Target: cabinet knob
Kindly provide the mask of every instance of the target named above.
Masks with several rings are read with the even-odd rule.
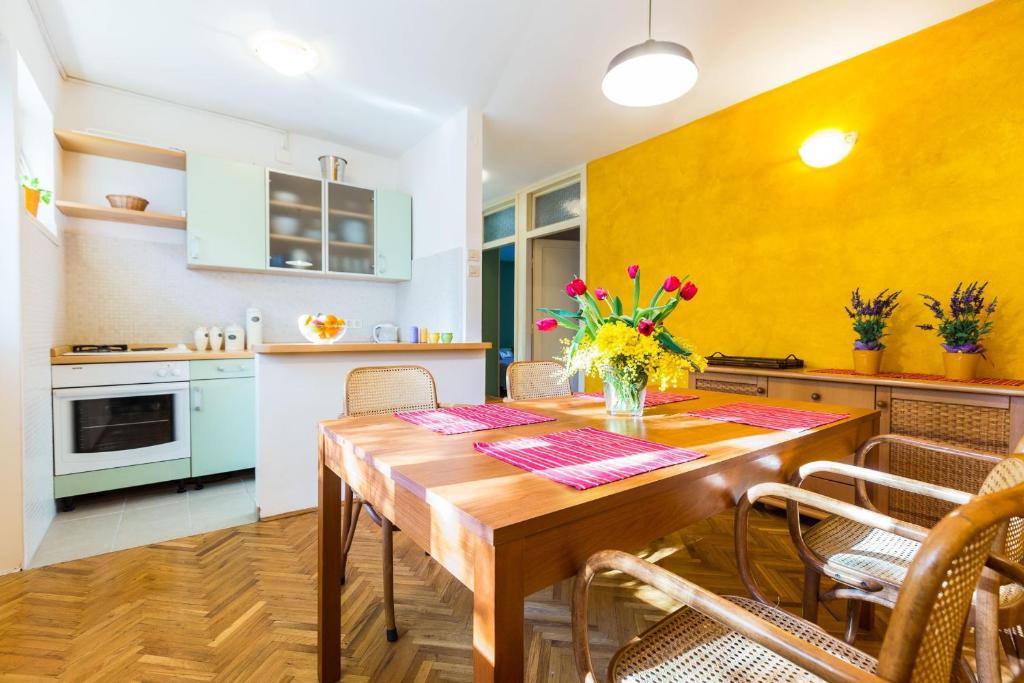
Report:
[[[763,395],[767,392],[766,391],[764,387],[758,386],[756,389],[756,393],[759,395]]]
[[[882,409],[884,409],[888,407],[888,405],[887,401],[883,400],[878,400],[876,404],[877,408]]]
[[[820,393],[816,392],[815,392],[811,394],[810,398],[814,401],[820,401],[822,397]]]

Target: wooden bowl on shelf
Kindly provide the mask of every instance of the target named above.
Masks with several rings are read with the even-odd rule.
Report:
[[[107,194],[106,198],[112,207],[132,210],[137,211],[144,211],[148,205],[149,201],[140,197],[131,195],[111,194]]]

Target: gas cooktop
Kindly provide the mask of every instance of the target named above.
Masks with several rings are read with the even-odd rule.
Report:
[[[135,347],[131,348],[126,344],[83,344],[81,345],[73,345],[70,352],[63,355],[93,355],[113,353],[159,353],[161,352],[186,353],[192,350],[182,344],[170,347],[161,346],[145,347]]]

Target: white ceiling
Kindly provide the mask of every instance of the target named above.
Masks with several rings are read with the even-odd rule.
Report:
[[[611,56],[646,37],[646,1],[637,0],[201,0],[33,0],[62,67],[70,76],[317,136],[395,157],[465,105],[482,109],[485,116],[485,197],[496,198],[541,178],[621,148],[981,5],[981,0],[659,0],[655,1],[654,38],[681,42],[693,51],[702,75],[694,90],[674,103],[648,109],[630,109],[609,103],[601,94],[600,81]],[[311,74],[291,79],[269,69],[251,52],[251,36],[269,30],[293,34],[315,46],[321,63]]]

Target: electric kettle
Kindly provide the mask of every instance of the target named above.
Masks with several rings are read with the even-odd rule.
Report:
[[[377,324],[373,329],[373,341],[379,343],[396,343],[398,340],[398,327],[389,323]]]

